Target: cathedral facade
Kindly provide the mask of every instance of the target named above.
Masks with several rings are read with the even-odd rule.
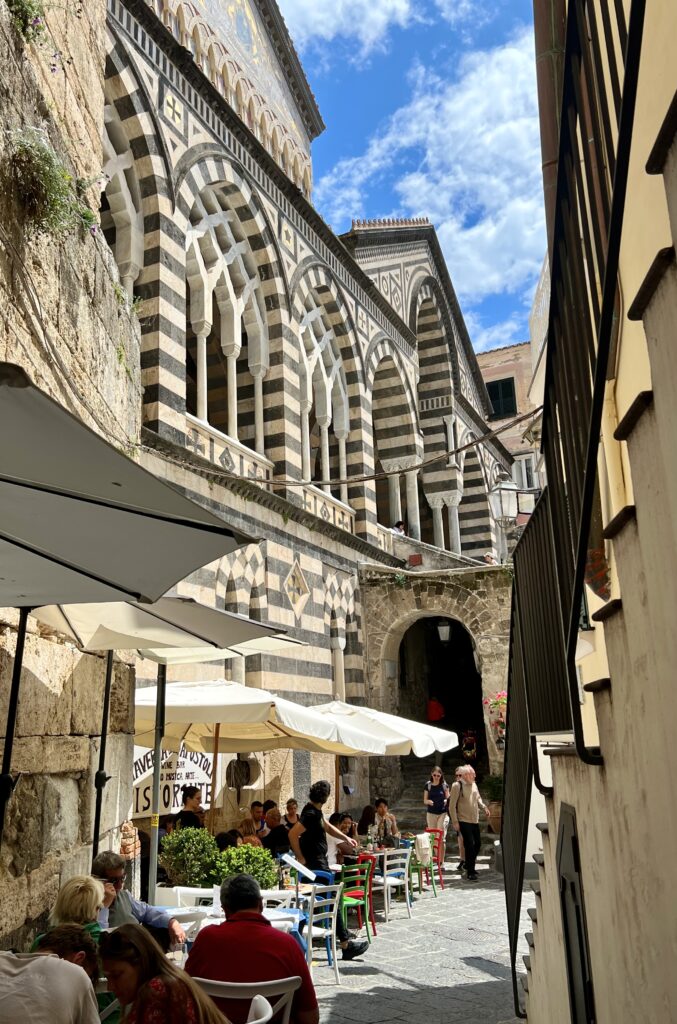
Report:
[[[424,220],[354,222],[349,233],[337,237],[312,206],[311,142],[325,126],[279,11],[273,0],[206,0],[199,2],[108,0],[109,47],[105,79],[104,169],[108,179],[102,206],[102,227],[140,321],[144,462],[257,541],[191,578],[181,590],[218,606],[278,624],[308,644],[303,657],[254,656],[227,665],[230,676],[313,703],[338,695],[361,702],[370,698],[363,665],[369,624],[364,618],[359,565],[374,564],[395,574],[407,563],[391,527],[404,520],[411,543],[438,550],[438,568],[473,567],[498,543],[487,494],[512,460],[498,439],[447,455],[486,433],[490,405],[434,228]]]

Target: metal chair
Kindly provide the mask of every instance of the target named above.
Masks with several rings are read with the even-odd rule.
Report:
[[[337,986],[341,983],[338,970],[336,934],[336,924],[340,907],[343,884],[339,884],[320,886],[313,885],[308,914],[308,921],[305,935],[307,944],[307,960],[312,976],[312,960],[313,938],[319,938],[325,940],[329,965],[333,967]]]
[[[252,983],[236,983],[217,981],[197,977],[193,979],[209,997],[221,1000],[252,1000],[252,1007],[256,997],[260,996],[268,1003],[272,1013],[270,1017],[251,1017],[252,1008],[250,1010],[249,1022],[263,1022],[271,1019],[273,1015],[280,1013],[279,1024],[289,1024],[294,994],[301,985],[302,981],[298,975],[290,978]],[[271,1000],[280,997],[274,1004]]]
[[[431,836],[426,832],[415,837],[410,864],[410,885],[413,892],[413,876],[416,875],[419,895],[423,893],[423,875],[425,875],[427,884],[431,886],[435,899],[437,895],[431,841]]]
[[[383,862],[383,875],[375,878],[373,886],[375,891],[383,889],[385,921],[389,921],[390,901],[391,891],[398,888],[403,888],[408,916],[412,918],[411,909],[410,880],[409,866],[412,850],[410,849],[386,850],[382,856]]]
[[[377,936],[377,930],[374,912],[373,891],[373,883],[374,877],[377,867],[378,858],[374,853],[362,852],[358,856],[358,864],[367,862],[371,862],[372,867],[369,877],[368,895],[369,897],[369,911],[371,926],[374,936]]]

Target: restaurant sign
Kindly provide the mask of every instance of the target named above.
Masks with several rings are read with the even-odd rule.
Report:
[[[178,752],[163,750],[161,760],[160,795],[160,814],[175,813],[181,810],[182,805],[181,786],[186,785],[194,785],[200,788],[202,808],[209,809],[211,802],[211,784],[213,755],[188,750],[182,745]],[[145,817],[150,816],[152,795],[154,751],[141,747],[134,747],[132,818]]]

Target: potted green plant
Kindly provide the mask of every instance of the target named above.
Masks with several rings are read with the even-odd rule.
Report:
[[[187,828],[176,830],[166,835],[162,840],[159,861],[167,874],[171,886],[188,886],[206,888],[221,882],[219,859],[221,855],[214,838],[206,829]]]
[[[489,775],[483,780],[482,787],[482,792],[489,809],[489,828],[496,834],[500,834],[501,829],[502,813],[503,775],[498,774],[496,775]]]
[[[227,878],[244,872],[254,877],[262,889],[267,889],[275,887],[277,882],[277,867],[270,853],[267,849],[246,844],[241,846],[228,848],[221,853],[219,860],[220,882]]]

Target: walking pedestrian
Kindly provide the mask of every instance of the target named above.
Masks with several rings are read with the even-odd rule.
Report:
[[[447,812],[450,789],[444,778],[440,765],[435,765],[432,769],[429,780],[425,785],[423,796],[423,802],[426,809],[426,820],[427,828],[440,829],[443,833],[445,843],[449,819]]]
[[[464,845],[464,856],[467,880],[477,881],[478,877],[475,869],[477,856],[480,850],[481,843],[479,825],[479,808],[489,817],[489,811],[482,799],[475,781],[476,774],[472,766],[463,766],[457,770],[457,779],[452,786],[449,804],[453,829],[462,836]]]

